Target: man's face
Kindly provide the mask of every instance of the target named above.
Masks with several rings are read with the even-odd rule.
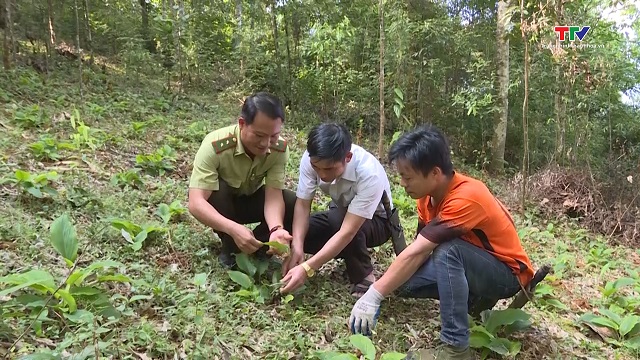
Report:
[[[325,159],[321,160],[317,158],[311,157],[310,162],[315,172],[316,172],[323,182],[329,183],[332,182],[343,174],[347,163],[351,160],[352,154],[353,153],[349,152],[346,157],[344,161],[335,162],[331,160],[327,160]]]
[[[432,195],[442,181],[443,174],[439,167],[434,167],[426,176],[416,169],[405,159],[401,159],[396,162],[396,166],[400,176],[400,185],[404,188],[408,195],[414,199],[418,199],[428,195]]]
[[[241,132],[240,137],[246,151],[253,155],[260,156],[265,155],[271,145],[277,143],[283,124],[282,119],[279,118],[275,119],[270,118],[262,112],[258,112],[256,115],[252,124],[247,124],[243,118],[238,119]]]

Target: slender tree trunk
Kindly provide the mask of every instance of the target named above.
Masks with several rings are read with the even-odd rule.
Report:
[[[289,24],[286,7],[283,12],[284,20],[284,25],[286,45],[287,58],[288,88],[288,97],[291,102],[292,96],[292,86],[293,82],[292,77],[291,60],[291,56],[289,38]]]
[[[141,7],[141,34],[143,39],[145,43],[145,46],[149,52],[154,53],[156,52],[155,44],[154,44],[153,40],[150,35],[149,26],[149,13],[150,3],[145,0],[138,0]],[[164,0],[163,2],[163,12],[164,10]]]
[[[46,42],[47,46],[47,53],[46,62],[47,76],[49,73],[49,69],[55,66],[55,60],[54,56],[55,52],[55,40],[54,21],[54,17],[52,0],[47,0],[47,32],[48,34]]]
[[[529,50],[526,25],[524,17],[524,0],[521,0],[520,4],[521,26],[521,30],[524,46],[524,93],[522,113],[523,138],[524,148],[523,152],[522,171],[523,180],[522,178],[521,205],[522,214],[524,214],[526,210],[527,189],[528,175],[529,153],[528,126],[527,113],[528,109],[529,75]]]
[[[381,160],[384,156],[384,141],[386,121],[385,116],[384,95],[385,91],[384,72],[384,60],[385,56],[384,45],[385,41],[384,24],[384,0],[379,0],[379,27],[380,31],[379,40],[379,90],[380,112],[379,134],[378,149],[378,156]]]
[[[14,55],[13,46],[13,30],[11,14],[11,0],[5,0],[4,15],[5,26],[4,30],[3,47],[3,65],[5,69],[10,69],[12,65],[12,60]]]
[[[506,27],[509,21],[507,14],[507,10],[509,5],[507,0],[500,0],[497,5],[497,58],[498,92],[498,110],[495,115],[492,142],[492,154],[490,168],[493,173],[502,173],[504,170],[504,156],[507,132],[508,114],[509,62],[509,42],[506,31]]]
[[[281,84],[282,80],[281,73],[279,50],[279,45],[277,19],[277,14],[276,1],[273,1],[271,7],[271,12],[272,28],[274,40],[274,50],[276,70],[277,80],[277,88],[280,92],[281,88]]]
[[[84,0],[84,8],[85,24],[87,32],[88,39],[87,44],[87,48],[89,49],[90,53],[90,57],[89,64],[92,65],[94,64],[94,56],[92,44],[92,36],[90,22],[90,13],[89,9],[88,0]]]
[[[82,58],[82,54],[80,46],[80,25],[78,11],[78,0],[74,0],[75,15],[76,25],[76,40],[77,52],[79,68],[79,86],[80,96],[81,102],[83,99],[83,79]]]
[[[242,34],[242,20],[243,4],[243,0],[235,0],[235,9],[236,25],[236,29],[235,31],[233,45],[234,49],[237,49],[239,47]]]

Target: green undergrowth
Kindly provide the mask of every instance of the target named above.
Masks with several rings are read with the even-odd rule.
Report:
[[[163,92],[161,82],[132,85],[112,74],[108,81],[87,72],[82,101],[74,76],[59,70],[44,85],[38,73],[21,69],[0,75],[0,126],[5,134],[0,140],[0,168],[2,172],[0,219],[0,353],[11,358],[27,358],[32,353],[50,354],[40,359],[109,357],[122,359],[213,358],[317,359],[340,355],[346,358],[396,358],[410,350],[435,344],[439,327],[437,300],[388,298],[384,303],[376,332],[371,339],[350,336],[346,324],[354,300],[350,297],[342,261],[331,261],[298,292],[289,297],[278,294],[279,266],[276,260],[243,259],[243,267],[234,274],[219,267],[216,256],[219,246],[211,231],[195,221],[186,210],[190,164],[203,136],[214,128],[235,122],[238,105],[216,100],[216,93],[174,96]],[[564,220],[542,219],[532,211],[523,216],[514,214],[524,244],[537,267],[548,262],[554,271],[537,290],[537,298],[520,312],[504,312],[505,301],[473,323],[472,344],[479,354],[494,359],[500,354],[514,354],[523,359],[580,357],[627,358],[636,354],[640,329],[638,306],[640,302],[639,253],[634,249],[616,247]],[[413,238],[416,225],[415,204],[398,185],[397,177],[392,174],[394,203],[399,208],[408,239]],[[286,181],[294,189],[297,167],[304,144],[304,129],[286,128],[292,154]],[[372,250],[377,273],[383,272],[394,258],[390,243]],[[327,204],[325,196],[316,203],[316,210]],[[479,171],[462,168],[463,172],[479,175]]]

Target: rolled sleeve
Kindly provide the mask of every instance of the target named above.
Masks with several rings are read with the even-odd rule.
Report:
[[[272,188],[281,189],[281,190],[285,188],[285,183],[286,167],[290,154],[288,146],[284,153],[277,153],[277,159],[267,172],[265,180],[265,186],[272,187]]]
[[[384,191],[384,187],[383,182],[379,175],[375,174],[371,174],[359,180],[356,185],[356,194],[348,208],[348,212],[366,219],[372,219],[381,201],[382,195]]]
[[[211,143],[203,142],[200,147],[195,156],[191,177],[190,178],[189,187],[213,191],[219,190],[219,175],[218,171],[219,163],[219,159],[212,146]]]
[[[304,200],[312,200],[315,195],[316,188],[317,184],[317,176],[310,163],[310,159],[306,150],[300,161],[299,170],[299,177],[297,189],[296,194],[297,197]]]
[[[427,224],[419,233],[432,242],[439,244],[450,240],[470,231],[478,225],[483,220],[486,213],[480,204],[474,201],[459,199],[455,199],[445,203],[442,210],[438,216]]]

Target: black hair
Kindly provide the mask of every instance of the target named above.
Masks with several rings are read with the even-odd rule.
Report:
[[[397,141],[393,143],[388,153],[388,159],[390,163],[399,160],[406,160],[415,170],[420,171],[425,177],[435,167],[439,167],[445,175],[450,176],[453,174],[453,166],[450,155],[450,148],[446,138],[439,129],[431,125],[427,125],[418,128],[410,132],[401,135]]]
[[[344,161],[347,154],[351,149],[352,141],[350,133],[344,125],[335,123],[322,123],[312,128],[308,135],[307,144],[307,150],[310,157],[315,157],[324,160],[330,160],[334,162]]]
[[[264,92],[258,92],[246,98],[242,107],[241,116],[245,121],[249,125],[253,123],[257,113],[261,112],[270,118],[273,119],[281,118],[284,123],[285,119],[284,109],[279,98],[271,94]]]

